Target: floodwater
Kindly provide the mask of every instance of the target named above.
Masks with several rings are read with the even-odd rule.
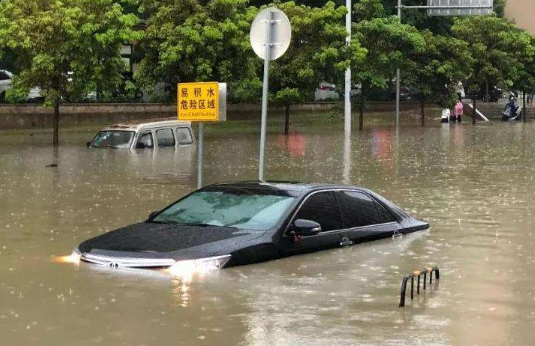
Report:
[[[163,207],[196,187],[196,148],[192,147],[175,150],[87,150],[84,144],[93,134],[65,134],[57,159],[48,145],[51,135],[0,135],[0,345],[370,345],[533,345],[535,341],[535,203],[535,124],[513,124],[402,127],[398,137],[392,128],[382,127],[355,133],[351,141],[344,140],[343,132],[299,129],[288,138],[274,134],[268,136],[267,179],[360,184],[381,193],[418,217],[431,222],[431,231],[359,245],[187,277],[174,277],[159,271],[111,270],[85,264],[57,263],[56,256],[68,255],[76,244],[102,232],[142,220],[152,211]],[[205,156],[205,182],[256,179],[258,136],[248,134],[207,137]],[[398,308],[400,283],[404,275],[429,264],[441,267],[441,282],[418,296],[404,308]],[[55,161],[59,167],[45,167]]]

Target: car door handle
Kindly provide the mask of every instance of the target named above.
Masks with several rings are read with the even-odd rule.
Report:
[[[340,242],[340,246],[349,246],[353,245],[353,241],[346,237],[342,238]]]

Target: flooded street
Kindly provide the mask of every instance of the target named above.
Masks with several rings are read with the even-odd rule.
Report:
[[[180,278],[158,271],[104,269],[86,264],[57,263],[57,256],[68,255],[76,244],[100,233],[145,219],[153,211],[161,208],[196,188],[196,146],[167,150],[88,150],[85,144],[95,133],[64,133],[57,160],[50,146],[51,134],[0,135],[0,345],[266,345],[532,345],[535,338],[535,155],[535,123],[513,124],[495,122],[487,126],[471,124],[401,128],[399,138],[391,127],[379,127],[355,133],[350,143],[344,140],[342,131],[296,129],[292,136],[268,135],[266,179],[355,184],[372,189],[431,225],[430,231],[333,250]],[[205,141],[205,183],[257,179],[258,135],[212,134]],[[400,283],[404,275],[427,265],[439,265],[442,279],[433,290],[423,292],[404,308],[398,308]],[[45,167],[56,161],[59,167]]]

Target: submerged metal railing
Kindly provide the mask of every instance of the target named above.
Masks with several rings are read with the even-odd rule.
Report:
[[[433,273],[435,273],[436,280],[440,280],[440,275],[439,268],[436,266],[432,267],[428,267],[421,270],[417,270],[405,276],[402,283],[401,288],[401,295],[400,300],[399,307],[405,307],[405,301],[407,285],[409,280],[411,281],[411,300],[414,299],[414,279],[417,278],[417,294],[421,293],[420,292],[420,283],[422,275],[423,277],[423,289],[426,289],[427,276],[429,273],[429,285],[431,285],[433,280]]]

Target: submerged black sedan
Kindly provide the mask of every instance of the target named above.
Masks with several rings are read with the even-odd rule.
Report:
[[[81,260],[112,267],[137,267],[156,268],[186,265],[194,266],[208,264],[219,268],[265,261],[292,255],[351,245],[366,241],[427,229],[429,225],[412,217],[395,205],[377,194],[360,187],[295,183],[269,182],[240,182],[210,185],[187,195],[160,211],[152,213],[146,221],[121,228],[98,236],[81,243],[75,250]]]

